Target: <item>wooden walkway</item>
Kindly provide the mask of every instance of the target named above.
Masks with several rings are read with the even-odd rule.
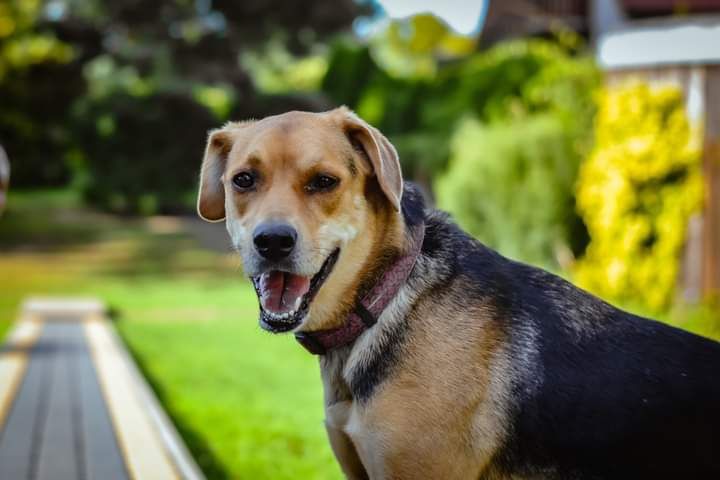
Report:
[[[38,300],[26,301],[20,319],[0,352],[0,479],[27,480],[119,480],[142,479],[156,480],[173,479],[201,480],[203,477],[178,435],[106,318],[100,302],[83,300]]]

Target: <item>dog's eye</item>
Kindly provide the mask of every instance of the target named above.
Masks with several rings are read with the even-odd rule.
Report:
[[[318,174],[312,178],[305,188],[309,192],[319,192],[328,191],[334,188],[339,182],[339,180],[331,176],[322,174]]]
[[[255,176],[250,172],[242,172],[235,175],[232,179],[233,184],[240,190],[248,190],[254,187],[255,183]]]

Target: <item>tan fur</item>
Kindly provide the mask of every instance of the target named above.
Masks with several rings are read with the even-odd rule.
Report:
[[[504,374],[510,366],[502,335],[490,325],[477,322],[477,318],[488,318],[493,315],[483,307],[466,313],[466,317],[460,321],[464,329],[449,328],[442,320],[450,315],[457,317],[458,312],[443,304],[435,304],[433,298],[425,298],[418,303],[409,320],[413,322],[414,329],[396,372],[365,405],[350,402],[349,413],[342,413],[347,419],[342,428],[354,445],[370,477],[400,479],[427,478],[459,479],[478,478],[488,470],[505,434],[506,416],[505,407],[509,393],[509,376]],[[336,416],[334,405],[325,411],[337,427],[344,417]],[[361,356],[351,356],[345,368],[346,373],[363,360]]]
[[[475,305],[475,309],[460,313],[451,306],[404,285],[373,327],[350,346],[328,353],[321,361],[328,435],[334,452],[348,478],[397,479],[440,479],[491,478],[493,457],[504,438],[511,371],[503,335],[488,321],[495,313],[490,305]],[[388,258],[407,248],[405,226],[399,211],[402,183],[396,151],[383,135],[343,108],[321,114],[294,112],[249,123],[231,124],[211,134],[202,171],[198,210],[204,218],[217,221],[227,217],[227,227],[239,252],[252,243],[249,235],[260,221],[279,218],[297,228],[308,275],[316,273],[331,250],[340,246],[342,253],[327,281],[319,291],[300,330],[309,331],[333,327],[344,321],[362,281],[378,273]],[[348,378],[382,347],[391,327],[402,320],[411,324],[399,364],[366,403],[355,402],[348,387]],[[336,191],[321,195],[308,195],[303,189],[310,176],[321,170],[342,179]],[[230,182],[234,173],[250,168],[260,171],[264,181],[255,193],[237,193]],[[368,153],[368,159],[353,149],[347,135],[354,135]],[[429,276],[435,267],[420,258],[414,269]],[[456,319],[453,329],[443,320],[451,316]],[[352,160],[358,171],[354,176],[348,162]]]

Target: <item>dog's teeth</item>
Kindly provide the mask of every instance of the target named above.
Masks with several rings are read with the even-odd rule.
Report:
[[[266,315],[268,316],[270,320],[279,321],[287,321],[293,318],[297,313],[296,309],[291,311],[282,313],[278,313],[269,311],[266,311]]]
[[[293,309],[293,313],[298,310],[301,304],[302,300],[302,296],[298,297],[297,298]]]

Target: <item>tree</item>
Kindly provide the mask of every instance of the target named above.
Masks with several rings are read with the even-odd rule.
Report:
[[[0,4],[0,97],[2,104],[0,111],[0,143],[4,145],[13,166],[13,186],[57,183],[68,179],[68,172],[62,160],[68,141],[69,132],[66,127],[67,114],[73,101],[84,90],[84,83],[76,53],[72,46],[58,39],[54,33],[41,22],[42,3],[37,0],[12,0]]]

